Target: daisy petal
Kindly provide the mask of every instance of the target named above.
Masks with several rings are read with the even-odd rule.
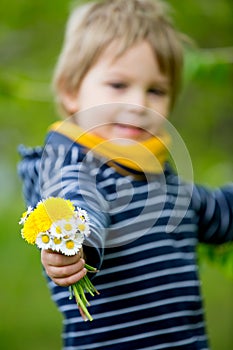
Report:
[[[42,232],[38,234],[36,238],[36,242],[35,242],[38,248],[43,249],[47,249],[51,248],[51,237],[49,233],[45,232]]]

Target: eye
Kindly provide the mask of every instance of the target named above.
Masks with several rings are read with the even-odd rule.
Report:
[[[148,89],[148,93],[154,95],[159,96],[163,96],[167,95],[167,91],[165,89],[161,88],[153,87],[155,88],[151,87],[153,88]]]
[[[115,81],[117,82],[109,82],[108,85],[114,89],[119,90],[124,89],[128,86],[124,83],[119,81],[120,82]]]

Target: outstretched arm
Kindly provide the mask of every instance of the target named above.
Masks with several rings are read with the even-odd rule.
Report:
[[[219,244],[228,242],[233,240],[233,184],[212,191],[205,188],[201,186],[194,186],[193,199],[193,205],[198,215],[199,219],[198,226],[199,224],[199,238],[200,242],[212,244]]]
[[[71,143],[66,148],[64,144],[58,145],[54,145],[48,144],[45,148],[41,162],[40,177],[41,194],[43,199],[51,196],[58,197],[62,197],[70,200],[74,205],[87,211],[90,221],[89,225],[91,233],[87,239],[85,239],[83,248],[86,260],[88,264],[99,269],[102,262],[106,231],[109,223],[106,207],[106,201],[98,190],[96,180],[96,173],[91,171],[96,168],[88,160],[76,144]],[[73,259],[64,259],[55,253],[51,254],[47,253],[43,253],[42,262],[49,276],[53,279],[60,279],[60,285],[67,284],[67,277],[71,276],[72,281],[78,278],[86,272],[83,268],[83,260],[78,256]],[[61,283],[63,277],[66,281]],[[61,268],[64,263],[64,269]]]

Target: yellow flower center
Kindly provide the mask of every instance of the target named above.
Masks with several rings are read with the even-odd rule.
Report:
[[[60,244],[62,240],[60,239],[62,238],[56,238],[55,236],[54,241],[55,244]]]
[[[62,232],[62,231],[60,226],[56,226],[56,232],[57,234],[61,234]]]
[[[71,240],[70,240],[66,242],[66,245],[67,249],[73,249],[74,247],[74,242]]]
[[[78,228],[80,231],[84,231],[85,229],[85,224],[80,224],[79,223]]]
[[[46,244],[47,243],[49,242],[49,238],[48,235],[42,235],[42,242]]]
[[[64,225],[65,230],[67,231],[71,231],[72,229],[72,225],[68,223]]]

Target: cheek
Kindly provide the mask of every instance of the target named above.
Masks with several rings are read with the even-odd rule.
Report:
[[[170,99],[164,99],[164,100],[154,103],[154,107],[153,109],[163,116],[165,118],[167,118],[168,115],[170,110]]]
[[[156,111],[152,112],[150,115],[149,131],[155,136],[163,130],[166,124],[167,116],[168,114],[164,107],[159,109],[157,107]],[[158,113],[155,112],[157,111]]]
[[[85,109],[77,114],[76,117],[76,121],[79,126],[85,130],[93,129],[93,131],[99,129],[98,133],[99,132],[103,130],[104,134],[110,127],[112,122],[114,122],[114,117],[112,112],[111,114],[111,105],[104,104],[102,105],[90,106]]]
[[[110,128],[103,126],[97,126],[91,130],[93,134],[103,138],[108,139],[111,135],[111,130],[108,129]]]

